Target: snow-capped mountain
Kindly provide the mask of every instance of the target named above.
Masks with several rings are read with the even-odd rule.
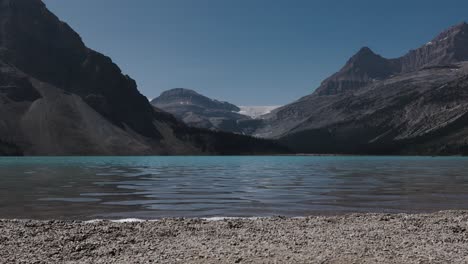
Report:
[[[248,115],[241,113],[241,109],[233,104],[212,99],[200,94],[193,90],[180,88],[176,88],[164,92],[158,97],[150,102],[155,106],[174,115],[185,123],[190,126],[243,134],[250,134],[258,126],[258,122]],[[262,113],[266,111],[257,112]]]

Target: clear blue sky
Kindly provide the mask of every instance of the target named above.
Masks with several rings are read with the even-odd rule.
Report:
[[[386,57],[396,57],[427,42],[443,29],[468,19],[468,0],[395,0],[391,1],[361,0],[316,0],[112,0],[43,0],[55,14],[68,23],[80,34],[88,46],[109,56],[128,74],[137,81],[140,91],[149,98],[157,97],[164,90],[177,87],[190,88],[208,96],[240,105],[270,105],[285,104],[312,92],[322,80],[339,69],[347,59],[363,46],[368,46],[376,52]]]

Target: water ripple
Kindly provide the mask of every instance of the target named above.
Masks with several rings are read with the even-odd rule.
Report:
[[[327,212],[403,212],[430,211],[446,209],[468,209],[468,159],[459,157],[438,158],[424,157],[347,157],[102,157],[50,158],[0,158],[0,218],[56,218],[71,219],[122,218],[199,217],[247,217],[280,215],[301,216]]]

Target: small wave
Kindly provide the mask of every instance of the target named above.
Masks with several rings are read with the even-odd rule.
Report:
[[[162,220],[160,219],[156,219],[148,220],[136,218],[126,218],[124,219],[110,220],[98,219],[90,220],[83,222],[85,223],[94,224],[92,223],[106,222],[104,221],[115,223],[131,223],[152,222],[156,222]],[[215,217],[193,218],[195,219],[199,219],[211,222],[221,221],[232,220],[255,220],[268,219],[273,218],[273,216],[269,217],[223,217],[219,216],[221,217]],[[295,219],[302,219],[307,217],[290,217],[288,218]],[[188,219],[192,219],[190,218],[185,218]]]
[[[264,218],[269,218],[267,217],[210,217],[206,218],[200,218],[206,221],[217,221],[234,220],[256,220]]]
[[[106,221],[114,223],[133,223],[150,222],[154,222],[159,220],[147,220],[135,218],[127,218],[125,219],[109,220],[99,219],[95,219],[86,221],[83,223],[88,223],[90,224],[102,222]]]

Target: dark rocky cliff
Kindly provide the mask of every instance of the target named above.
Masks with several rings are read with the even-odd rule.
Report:
[[[152,108],[147,103],[147,99],[138,92],[135,81],[122,73],[118,66],[113,63],[111,59],[86,47],[77,33],[51,13],[40,0],[1,0],[0,5],[0,24],[3,25],[0,34],[0,59],[5,63],[13,65],[25,73],[68,92],[77,94],[97,112],[112,121],[112,123],[122,128],[126,125],[142,135],[154,138],[160,136],[152,121],[154,117]]]

